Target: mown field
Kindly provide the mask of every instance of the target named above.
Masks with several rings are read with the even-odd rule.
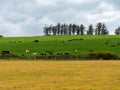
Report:
[[[120,54],[120,36],[114,35],[109,35],[103,36],[105,35],[95,36],[89,36],[85,35],[83,36],[46,36],[30,37],[10,37],[0,38],[0,52],[6,50],[10,51],[10,53],[19,55],[24,54],[25,54],[25,50],[27,49],[31,50],[31,54],[32,53],[36,52],[40,54],[40,53],[44,53],[46,51],[53,51],[54,54],[60,53],[64,53],[66,52],[72,54],[86,54],[90,51],[88,50],[94,50],[96,52],[111,52],[115,54]],[[107,44],[105,44],[106,39],[107,40],[110,42]],[[35,43],[34,40],[39,40],[39,42]],[[78,39],[78,40],[68,41],[72,39]],[[73,51],[76,50],[77,50],[77,52]],[[83,39],[84,40],[79,40],[81,39]],[[114,45],[114,47],[111,46]]]
[[[105,61],[101,60],[95,61],[11,61],[1,60],[0,63],[0,90],[120,90],[120,61]]]

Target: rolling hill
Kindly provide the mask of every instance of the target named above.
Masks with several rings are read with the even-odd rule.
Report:
[[[95,36],[85,35],[81,36],[82,35],[78,36],[44,36],[26,37],[8,37],[0,38],[0,52],[5,51],[10,51],[10,53],[18,55],[24,54],[24,55],[28,55],[32,55],[32,53],[36,53],[35,52],[39,54],[42,53],[46,53],[46,51],[51,51],[54,53],[52,54],[64,53],[68,53],[76,55],[83,54],[88,54],[90,50],[93,50],[95,52],[111,52],[111,53],[119,55],[120,53],[120,36],[116,35],[105,35]],[[31,52],[30,54],[26,54],[25,51],[26,50],[30,50]]]

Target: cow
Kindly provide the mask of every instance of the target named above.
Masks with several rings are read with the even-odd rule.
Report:
[[[36,43],[40,41],[38,40],[34,40],[35,43],[36,41]]]
[[[105,40],[104,43],[105,44],[109,44],[109,40]]]
[[[38,53],[37,52],[34,52],[33,54],[32,52],[33,58],[35,61],[37,58]]]
[[[28,55],[31,51],[29,49],[26,49],[25,51]]]
[[[2,51],[1,55],[2,54],[3,55],[7,55],[11,53],[8,51]]]
[[[89,52],[94,52],[94,50],[89,50]]]
[[[34,56],[38,55],[38,53],[36,52],[34,52],[33,55]]]
[[[76,49],[72,50],[75,52],[78,52],[78,50]]]

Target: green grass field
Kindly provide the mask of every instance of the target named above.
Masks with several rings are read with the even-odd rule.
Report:
[[[1,60],[0,63],[0,90],[120,90],[120,61],[105,61],[101,60],[95,61],[11,61]]]
[[[6,50],[10,51],[13,54],[19,54],[17,55],[25,54],[25,50],[28,49],[30,49],[32,53],[37,52],[37,53],[41,53],[47,51],[53,51],[54,54],[59,53],[63,53],[67,52],[71,54],[85,54],[89,53],[89,50],[94,50],[96,52],[111,52],[115,54],[120,54],[120,45],[117,44],[120,43],[120,36],[115,35],[111,35],[101,36],[103,35],[97,36],[89,36],[85,35],[83,36],[46,36],[30,37],[10,37],[0,38],[0,52]],[[69,41],[67,40],[72,40],[70,39],[84,39],[81,41]],[[107,45],[104,44],[105,39],[106,40],[109,40],[109,44]],[[35,43],[34,40],[39,40],[39,43]],[[111,45],[115,45],[115,47],[111,47]],[[74,50],[79,50],[76,52],[74,52]],[[63,42],[64,40],[64,44]]]

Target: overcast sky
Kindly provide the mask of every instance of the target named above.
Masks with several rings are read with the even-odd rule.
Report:
[[[119,26],[120,26],[120,0],[0,0],[0,34],[2,34],[4,36],[28,36],[43,35],[43,29],[44,25],[49,25],[58,23],[58,22],[63,23],[67,23],[84,24],[87,28],[89,24],[93,24],[95,26],[97,22],[105,22],[111,34],[113,34],[115,29]]]

